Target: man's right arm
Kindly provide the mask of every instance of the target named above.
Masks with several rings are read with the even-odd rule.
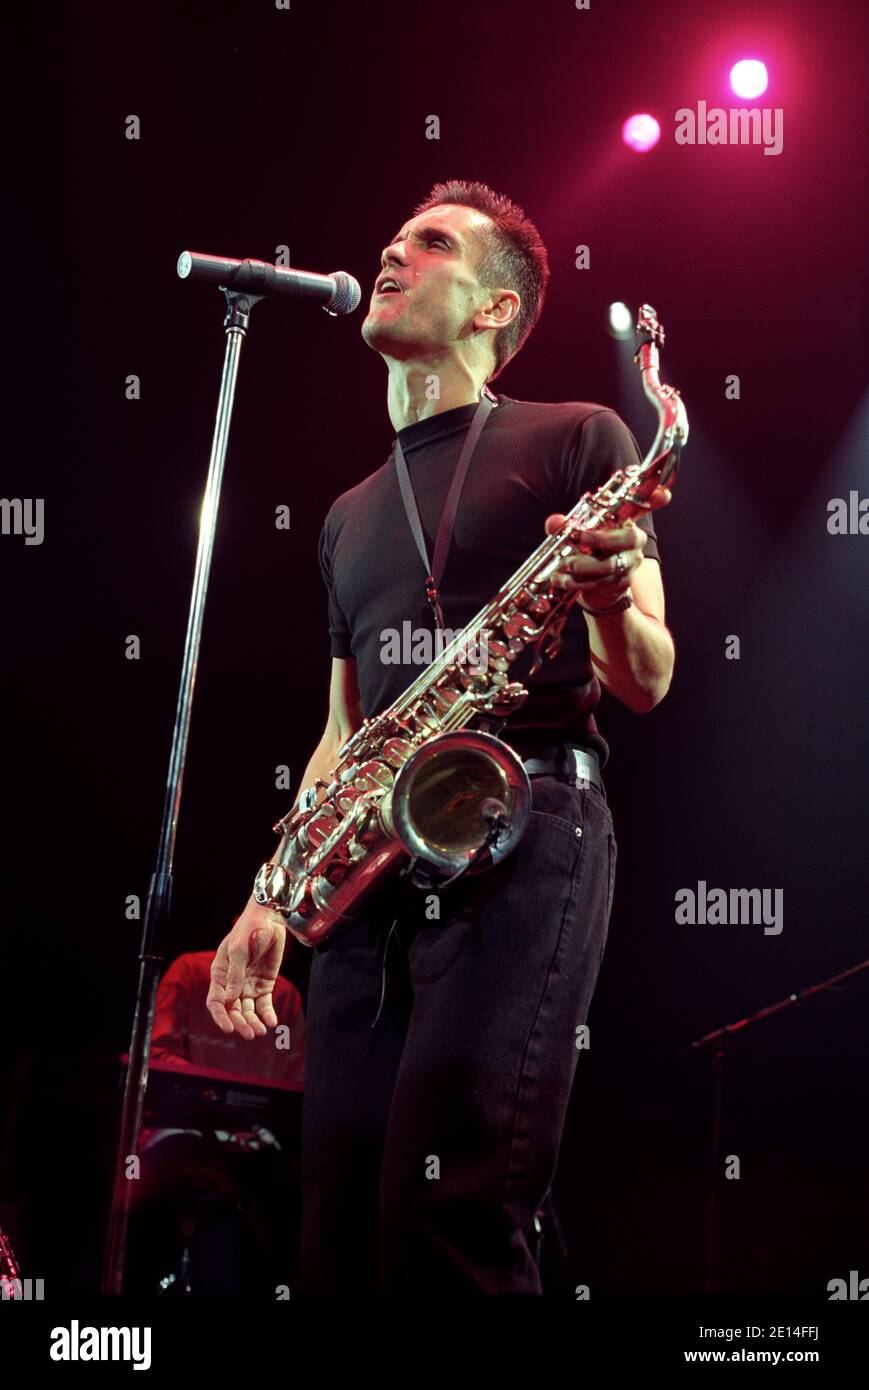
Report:
[[[300,790],[311,785],[319,778],[328,779],[328,775],[337,762],[339,751],[361,725],[363,718],[356,674],[356,661],[352,658],[333,658],[329,697],[329,715],[323,735],[308,764],[302,779]]]
[[[252,892],[245,908],[219,947],[212,965],[207,1006],[216,1025],[225,1033],[236,1032],[248,1041],[278,1025],[272,1002],[272,990],[283,956],[286,939],[286,924],[282,915],[274,909],[257,903]],[[300,790],[312,785],[319,778],[326,780],[337,762],[340,750],[361,725],[363,719],[354,658],[332,658],[328,719],[322,736],[303,774]]]
[[[337,763],[339,751],[363,722],[356,673],[356,659],[333,658],[330,682],[328,719],[323,734],[306,767],[295,801],[297,802],[302,790],[314,784],[318,779],[329,780],[329,774]],[[248,913],[263,920],[272,920],[285,928],[283,916],[274,910],[256,903],[252,893],[241,917],[247,917]]]

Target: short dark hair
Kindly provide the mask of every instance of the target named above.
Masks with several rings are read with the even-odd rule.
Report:
[[[493,380],[522,347],[539,319],[550,274],[547,253],[539,232],[519,205],[479,181],[451,180],[435,184],[427,196],[414,211],[414,217],[440,204],[454,204],[470,207],[487,215],[494,225],[483,234],[484,250],[477,272],[481,284],[488,288],[505,288],[514,290],[520,295],[521,307],[515,319],[495,334],[495,369],[488,380]]]

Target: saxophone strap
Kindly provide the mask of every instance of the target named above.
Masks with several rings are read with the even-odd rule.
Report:
[[[444,506],[436,536],[433,561],[429,562],[428,552],[408,468],[398,438],[395,444],[395,466],[402,498],[409,525],[425,569],[425,592],[438,628],[443,630],[445,626],[439,588],[451,542],[460,497],[477,442],[490,413],[497,405],[497,400],[485,386],[465,439]]]

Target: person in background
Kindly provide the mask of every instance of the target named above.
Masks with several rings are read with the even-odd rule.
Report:
[[[262,1124],[246,1130],[203,1129],[196,1126],[143,1128],[140,1139],[143,1177],[131,1218],[130,1292],[141,1294],[228,1294],[293,1282],[297,1275],[299,1219],[298,1200],[298,1156]],[[295,985],[280,975],[275,982],[274,1001],[279,1023],[289,1030],[270,1033],[252,1046],[239,1037],[216,1034],[205,1004],[213,951],[184,952],[167,966],[158,988],[151,1048],[151,1063],[166,1061],[237,1074],[240,1081],[302,1089],[305,1054],[305,1021],[301,993]],[[268,1220],[260,1208],[267,1204]]]

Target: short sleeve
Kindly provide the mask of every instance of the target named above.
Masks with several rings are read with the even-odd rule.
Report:
[[[628,427],[615,412],[602,407],[585,418],[572,437],[566,462],[566,476],[567,494],[565,510],[569,510],[583,493],[596,490],[618,470],[639,462],[642,458],[636,439]],[[636,519],[636,523],[649,537],[643,552],[644,556],[661,562],[652,513],[645,513]]]
[[[329,516],[327,516],[319,539],[319,561],[321,573],[328,592],[330,648],[332,657],[347,658],[353,656],[350,627],[335,596],[332,569],[332,548],[333,542]]]

